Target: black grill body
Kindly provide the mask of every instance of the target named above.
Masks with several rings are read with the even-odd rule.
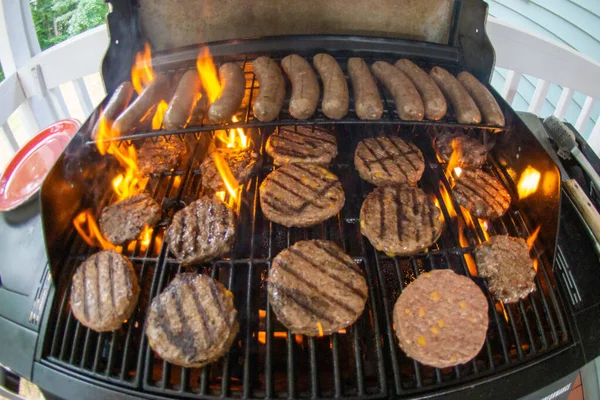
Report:
[[[249,63],[258,55],[268,55],[277,60],[292,52],[308,57],[324,50],[337,57],[344,69],[347,58],[360,55],[369,62],[407,57],[424,66],[441,65],[455,73],[467,67],[486,82],[493,65],[493,50],[479,39],[482,59],[467,58],[469,45],[446,46],[402,40],[336,36],[302,36],[242,40],[210,44],[216,64],[236,60],[246,73],[246,94],[238,123],[227,126],[244,128],[265,160],[259,174],[244,187],[242,200],[237,206],[239,222],[235,246],[231,256],[192,268],[220,280],[234,295],[241,330],[227,356],[203,369],[180,368],[163,361],[152,352],[142,331],[149,302],[163,290],[176,273],[183,271],[162,239],[174,212],[204,193],[199,168],[220,126],[206,125],[174,131],[139,132],[119,139],[122,146],[163,137],[169,140],[184,140],[189,150],[185,160],[172,172],[151,176],[146,189],[163,208],[164,216],[146,249],[137,242],[122,252],[132,260],[143,290],[135,313],[119,331],[98,334],[80,325],[69,308],[70,281],[75,268],[97,249],[88,246],[72,229],[72,220],[79,211],[90,207],[95,215],[114,200],[109,181],[119,172],[115,161],[98,155],[89,138],[100,108],[88,119],[51,172],[42,187],[42,215],[47,250],[54,284],[44,315],[33,373],[34,383],[62,397],[99,396],[157,398],[343,398],[444,397],[513,398],[529,393],[574,371],[598,352],[581,335],[563,275],[556,273],[558,259],[564,260],[560,268],[570,268],[569,256],[555,245],[565,228],[559,228],[559,216],[573,208],[561,200],[558,169],[541,145],[509,106],[495,93],[508,121],[505,129],[457,124],[451,114],[441,121],[404,122],[398,118],[392,98],[381,88],[386,110],[381,120],[369,122],[357,120],[351,106],[349,117],[340,121],[327,120],[319,110],[309,121],[294,121],[287,113],[287,99],[279,120],[265,124],[253,119],[250,105],[259,88]],[[538,261],[536,291],[525,300],[503,307],[490,296],[485,282],[469,270],[468,261],[475,246],[486,238],[479,223],[471,224],[449,194],[450,184],[432,148],[432,139],[443,129],[461,130],[485,142],[491,150],[486,170],[498,178],[509,190],[514,200],[508,213],[490,224],[489,233],[528,237],[539,224],[543,227],[532,253]],[[440,240],[425,253],[409,257],[389,257],[375,250],[359,231],[359,209],[372,186],[360,179],[353,165],[354,148],[362,138],[383,135],[396,135],[415,142],[425,156],[426,169],[419,185],[440,204],[446,225]],[[310,338],[291,334],[278,322],[267,301],[266,278],[273,257],[293,243],[310,238],[335,240],[358,264],[366,276],[370,295],[364,313],[354,325],[330,337]],[[466,365],[439,370],[422,365],[407,357],[399,348],[392,326],[392,307],[403,289],[422,272],[445,267],[472,278],[488,297],[490,324],[486,341],[480,354]],[[265,220],[259,205],[257,188],[274,166],[264,151],[265,140],[279,125],[322,125],[337,136],[339,152],[330,169],[342,180],[347,202],[338,216],[311,228],[286,228]],[[155,69],[170,73],[193,67],[198,50],[197,46],[155,55]],[[531,165],[556,184],[519,201],[514,178]],[[103,67],[107,88],[114,88],[131,69],[113,65],[121,54],[121,63],[131,59],[126,48],[122,54],[110,47]],[[134,19],[136,11],[125,2],[114,9]],[[454,24],[452,37],[458,39],[466,22]],[[485,7],[483,17],[470,17],[483,28]],[[458,10],[474,2],[457,2]],[[108,20],[112,31],[119,20]],[[135,26],[126,29],[135,39]]]

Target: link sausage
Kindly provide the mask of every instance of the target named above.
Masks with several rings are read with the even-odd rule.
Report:
[[[319,96],[319,85],[315,74],[308,62],[298,55],[292,54],[282,59],[281,64],[283,69],[288,76],[292,84],[292,94],[290,100],[289,111],[292,116],[297,119],[302,120],[306,119],[312,116],[316,110]]]
[[[192,115],[192,113],[201,93],[201,81],[199,76],[197,70],[193,69],[187,71],[180,79],[174,94],[170,101],[168,109],[165,113],[163,122],[165,129],[172,130],[186,127]]]
[[[95,141],[100,125],[101,118],[104,118],[110,126],[129,104],[133,94],[134,88],[130,81],[125,81],[116,89],[103,110],[101,116],[95,124],[90,138]]]
[[[319,53],[313,59],[313,63],[321,78],[323,86],[323,91],[322,110],[325,115],[332,119],[341,119],[347,114],[349,105],[349,96],[347,83],[343,72],[340,66],[333,56],[323,53]]]
[[[269,122],[277,118],[282,107],[285,95],[285,83],[282,72],[277,63],[268,57],[263,56],[256,59],[252,62],[253,70],[258,80],[260,88],[259,94],[253,106],[253,112],[255,117],[262,122]]]
[[[425,118],[432,120],[438,120],[444,117],[447,111],[447,103],[440,89],[425,71],[408,59],[400,59],[394,65],[401,70],[412,82],[421,96],[424,106],[424,112]]]
[[[155,78],[140,94],[127,109],[120,114],[113,124],[113,129],[120,135],[127,135],[131,133],[142,124],[150,120],[153,116],[159,102],[167,97],[171,80],[168,76],[161,74],[156,74]]]
[[[503,113],[494,97],[486,87],[476,78],[468,72],[464,71],[459,73],[457,79],[466,89],[472,97],[482,114],[484,122],[489,125],[500,126],[505,126],[505,119]]]
[[[219,71],[219,76],[221,87],[221,93],[219,96],[209,108],[208,115],[209,119],[216,123],[221,123],[230,122],[232,117],[238,110],[243,100],[245,89],[245,79],[243,71],[237,63],[227,63],[220,66]]]
[[[360,120],[376,120],[380,118],[383,112],[383,106],[377,85],[366,63],[360,58],[350,58],[348,61],[348,72],[352,82],[355,107],[355,111]]]
[[[424,113],[424,106],[419,93],[409,78],[399,69],[384,61],[376,61],[371,68],[376,77],[386,88],[393,96],[400,119],[411,121],[419,121],[423,119]]]
[[[452,106],[456,115],[458,122],[464,124],[479,124],[481,121],[481,114],[474,101],[467,91],[457,79],[445,69],[436,66],[431,69],[430,76],[442,91],[445,96]]]

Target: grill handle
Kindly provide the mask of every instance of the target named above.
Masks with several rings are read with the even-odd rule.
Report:
[[[568,179],[563,182],[564,187],[573,201],[589,227],[597,243],[600,243],[600,214],[592,203],[589,198],[580,186],[575,179]]]

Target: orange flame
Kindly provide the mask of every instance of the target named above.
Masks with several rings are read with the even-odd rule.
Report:
[[[452,153],[447,165],[446,175],[450,177],[453,170],[458,167],[459,160],[462,155],[462,148],[458,139],[453,139],[451,143],[452,149]],[[456,175],[460,175],[461,170]]]
[[[222,90],[218,78],[216,68],[209,50],[207,47],[203,47],[200,51],[197,60],[197,70],[201,79],[203,88],[211,105],[218,98]]]
[[[468,269],[471,276],[478,276],[477,267],[475,261],[473,257],[470,253],[464,252],[463,257]],[[459,218],[458,223],[459,243],[461,247],[465,249],[469,247],[469,243],[467,237],[466,239],[465,230],[467,228],[463,222]]]
[[[133,65],[131,73],[131,81],[134,88],[138,95],[142,92],[144,88],[154,79],[154,74],[151,62],[152,58],[150,46],[146,43],[143,51],[137,53],[134,65]]]
[[[296,334],[295,336],[295,340],[296,344],[301,345],[303,344],[303,335],[299,334]]]
[[[509,318],[503,302],[498,302],[496,305],[497,312],[498,311],[502,311],[505,319],[507,323],[509,320]]]
[[[226,132],[227,131],[221,130],[215,131],[215,138],[224,143],[227,148],[237,148],[235,147],[247,148],[250,144],[247,136],[242,128],[237,128],[235,129],[230,129]],[[233,123],[239,122],[239,120],[235,115],[231,118]]]
[[[153,130],[157,130],[161,128],[163,123],[164,115],[166,112],[168,108],[168,104],[165,100],[161,100],[158,105],[155,113],[152,120],[152,128]]]
[[[91,246],[96,247],[100,247],[104,250],[111,249],[121,252],[122,248],[119,246],[114,246],[113,244],[103,237],[101,233],[90,209],[86,209],[78,214],[74,219],[73,222],[75,228],[86,243]]]
[[[536,192],[538,188],[541,176],[540,172],[529,165],[522,174],[520,178],[517,187],[520,200]]]
[[[324,332],[322,326],[320,322],[317,322],[317,325],[319,333],[318,337],[322,337],[324,336]]]
[[[526,240],[527,245],[529,250],[531,250],[533,247],[534,243],[538,236],[541,228],[541,225],[535,229],[535,230]]]
[[[539,259],[535,258],[532,260],[533,264],[533,268],[536,272],[537,274],[538,268],[538,260]]]
[[[442,197],[442,200],[446,208],[450,218],[453,218],[457,216],[456,212],[453,205],[452,200],[448,192],[443,184],[440,184],[440,193]],[[439,201],[438,204],[439,206]]]
[[[213,155],[216,168],[224,183],[226,188],[230,195],[234,200],[237,200],[237,188],[239,184],[233,175],[229,166],[222,156],[217,152],[213,152],[212,157]]]
[[[488,231],[489,229],[489,223],[487,220],[478,218],[478,223],[479,221],[480,226],[485,238],[485,241],[489,241],[490,237],[490,235]]]

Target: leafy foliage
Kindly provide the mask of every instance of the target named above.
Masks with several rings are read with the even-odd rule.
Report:
[[[108,11],[108,7],[103,0],[36,0],[30,2],[34,24],[41,48],[43,50],[68,38],[104,23],[106,15]]]
[[[4,80],[5,76],[4,78],[4,74],[1,66],[0,64],[0,82]]]

